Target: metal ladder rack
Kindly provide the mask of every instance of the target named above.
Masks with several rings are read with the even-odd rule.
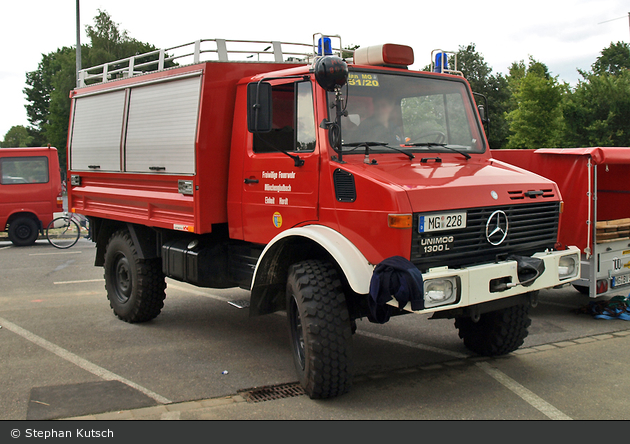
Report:
[[[250,62],[291,63],[311,63],[316,56],[317,45],[315,41],[317,36],[326,37],[338,37],[314,34],[314,44],[294,43],[275,41],[204,39],[164,49],[157,50],[83,69],[78,72],[78,88],[163,70],[172,67],[178,67],[208,61],[228,62],[233,61]],[[341,53],[341,42],[339,38],[339,49],[335,48],[336,52]]]

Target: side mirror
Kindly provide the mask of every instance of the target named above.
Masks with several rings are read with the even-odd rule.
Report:
[[[485,109],[483,105],[478,105],[478,109],[480,116],[481,119],[484,124],[486,122]]]
[[[272,128],[272,88],[269,82],[262,82],[250,83],[247,87],[247,116],[248,130],[253,133],[261,133],[270,132]]]

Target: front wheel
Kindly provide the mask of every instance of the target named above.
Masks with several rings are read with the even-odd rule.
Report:
[[[159,259],[140,259],[139,255],[128,231],[122,230],[116,232],[111,236],[106,249],[104,261],[104,270],[105,286],[112,310],[121,319],[127,322],[133,323],[149,321],[159,315],[164,305],[166,283]]]
[[[66,216],[62,216],[52,220],[48,225],[46,229],[46,236],[50,244],[57,248],[64,249],[70,248],[77,243],[81,233],[80,228],[76,221]]]
[[[523,343],[528,334],[528,328],[531,323],[528,312],[529,305],[516,305],[511,307],[482,314],[477,322],[468,317],[456,318],[455,325],[459,332],[459,337],[464,340],[464,345],[470,350],[482,356],[498,356],[507,354],[519,348]]]
[[[352,325],[340,279],[334,267],[326,261],[308,260],[292,265],[289,270],[286,297],[290,340],[296,370],[301,384],[308,396],[313,399],[330,398],[344,394],[350,389],[352,381]]]
[[[33,219],[29,217],[21,217],[16,219],[9,224],[8,235],[10,241],[16,246],[29,246],[34,244],[38,237],[38,231],[37,222]]]

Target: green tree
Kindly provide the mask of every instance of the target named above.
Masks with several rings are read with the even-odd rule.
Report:
[[[21,125],[17,125],[10,128],[6,134],[3,141],[0,144],[0,148],[19,147],[27,147],[31,144],[33,137],[29,133],[26,127]]]
[[[46,128],[49,122],[50,112],[51,95],[56,88],[55,79],[57,73],[65,67],[63,65],[69,56],[75,57],[75,52],[74,48],[64,47],[46,55],[42,55],[42,59],[38,65],[37,70],[26,73],[26,84],[29,85],[23,91],[26,96],[27,103],[26,107],[27,117],[31,125],[30,130],[33,140],[35,146],[45,146],[49,140],[46,134]],[[74,73],[71,78],[74,79]]]
[[[601,75],[605,73],[616,75],[630,68],[630,44],[623,42],[618,42],[615,44],[611,43],[609,47],[602,50],[601,55],[592,66],[593,72],[598,75]]]
[[[565,137],[569,146],[583,147],[596,146],[630,146],[630,70],[621,70],[616,75],[606,72],[599,75],[581,72],[583,78],[572,92],[567,95],[563,109],[566,126]]]
[[[510,134],[508,138],[507,148],[518,149],[531,149],[556,146],[560,145],[563,126],[563,117],[561,105],[563,95],[567,90],[566,84],[560,84],[557,79],[551,76],[546,66],[530,57],[529,63],[526,68],[524,62],[514,63],[510,69],[510,75],[508,82],[512,95],[512,109],[506,115],[510,130]]]
[[[36,70],[26,74],[26,86],[23,91],[27,100],[27,117],[31,125],[29,129],[33,145],[44,146],[49,143],[58,149],[61,165],[66,165],[66,147],[70,107],[69,93],[76,86],[76,48],[64,47],[43,56]],[[118,24],[113,21],[107,12],[99,10],[98,14],[94,19],[94,26],[85,26],[91,41],[91,45],[82,45],[81,50],[82,66],[92,66],[118,60],[141,53],[155,51],[155,47],[129,37],[127,31],[121,31]]]
[[[488,105],[486,115],[489,120],[487,135],[490,148],[502,148],[507,144],[508,126],[505,115],[509,107],[510,92],[506,76],[499,74],[494,75],[481,54],[477,52],[474,42],[466,46],[460,46],[457,55],[457,68],[462,72],[472,88],[473,92],[481,94],[487,99]],[[476,98],[478,105],[485,104],[477,95]]]

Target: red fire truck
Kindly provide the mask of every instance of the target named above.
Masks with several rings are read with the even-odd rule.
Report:
[[[414,54],[409,46],[389,44],[360,48],[352,54],[343,53],[340,36],[313,35],[313,44],[214,40],[196,41],[179,56],[180,46],[84,70],[79,74],[82,86],[71,92],[72,104],[68,145],[69,208],[89,217],[96,247],[95,266],[103,266],[108,299],[115,314],[126,322],[150,321],[162,311],[166,294],[165,277],[205,287],[222,288],[240,287],[250,291],[249,310],[252,316],[286,310],[297,376],[311,398],[333,397],[347,392],[352,383],[352,336],[359,318],[382,324],[395,315],[417,313],[453,319],[465,346],[476,353],[489,356],[509,353],[522,345],[530,323],[528,309],[540,289],[569,284],[581,274],[578,248],[556,248],[561,199],[556,183],[520,169],[493,162],[468,82],[455,72],[413,72]]]
[[[536,173],[552,180],[558,184],[562,193],[565,207],[559,229],[559,242],[564,245],[575,245],[582,251],[581,278],[573,282],[574,287],[584,294],[594,298],[622,293],[626,296],[630,287],[630,185],[626,177],[630,171],[630,147],[590,147],[586,148],[522,150],[492,150],[493,157]]]

